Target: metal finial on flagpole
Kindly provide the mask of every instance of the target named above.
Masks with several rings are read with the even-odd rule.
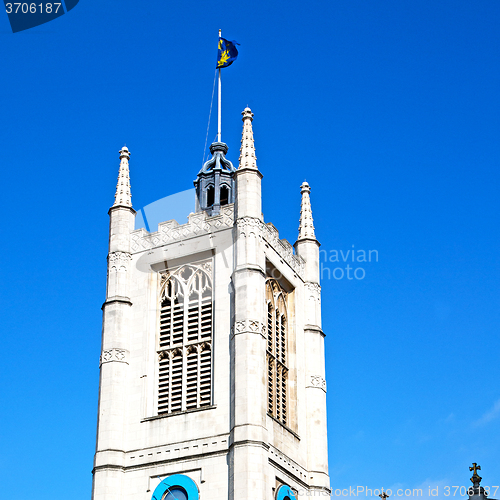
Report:
[[[221,70],[219,67],[218,84],[218,128],[217,141],[221,143]],[[219,29],[219,40],[221,37],[221,29]],[[220,40],[219,43],[220,45]]]

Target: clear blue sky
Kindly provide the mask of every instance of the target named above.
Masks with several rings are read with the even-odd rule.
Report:
[[[317,235],[329,257],[333,250],[377,249],[379,262],[364,263],[364,280],[323,280],[323,314],[327,356],[330,473],[333,488],[363,485],[371,488],[468,485],[470,462],[480,462],[485,485],[500,484],[499,263],[500,4],[493,0],[463,1],[339,0],[300,2],[155,2],[82,0],[70,13],[35,29],[12,35],[6,15],[0,15],[1,91],[0,153],[2,194],[5,213],[1,242],[2,362],[0,366],[0,459],[1,497],[11,500],[67,498],[89,500],[96,425],[102,303],[105,295],[108,210],[113,201],[121,146],[130,147],[133,202],[137,209],[168,195],[191,188],[202,159],[213,80],[218,29],[241,44],[239,59],[223,73],[223,139],[229,144],[229,159],[237,163],[241,127],[240,112],[248,104],[255,113],[254,126],[258,164],[263,174],[264,215],[292,243],[297,235],[301,181],[310,182]],[[213,119],[209,142],[216,133]],[[340,263],[324,262],[333,270]]]

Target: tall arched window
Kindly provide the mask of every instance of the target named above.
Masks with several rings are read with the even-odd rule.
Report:
[[[221,206],[226,205],[229,203],[229,189],[227,186],[223,185],[220,190],[220,202]]]
[[[162,284],[160,296],[160,310],[159,343],[158,414],[171,413],[203,407],[211,404],[212,371],[213,292],[212,281],[206,269],[210,270],[210,262],[199,266],[187,265],[162,276]]]
[[[207,207],[209,207],[213,206],[215,199],[215,190],[213,186],[209,186],[207,190]]]
[[[283,423],[287,424],[287,392],[288,378],[287,355],[287,327],[286,294],[277,281],[273,279],[268,279],[266,283],[267,319],[267,356],[268,378],[268,413]]]

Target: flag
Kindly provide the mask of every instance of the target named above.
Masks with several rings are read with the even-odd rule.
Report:
[[[229,41],[223,38],[219,38],[217,64],[216,69],[224,68],[229,66],[237,59],[238,53],[236,45],[240,45],[235,41]]]

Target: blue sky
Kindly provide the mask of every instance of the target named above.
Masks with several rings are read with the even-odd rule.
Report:
[[[6,15],[0,17],[2,74],[0,151],[5,222],[1,233],[2,387],[0,394],[0,471],[3,498],[25,500],[33,487],[39,500],[64,498],[70,488],[72,500],[89,500],[96,425],[102,301],[105,293],[108,210],[113,201],[121,146],[130,147],[133,202],[136,209],[191,187],[202,160],[213,81],[218,29],[241,44],[239,59],[223,73],[223,139],[229,146],[228,158],[237,163],[243,107],[252,107],[258,164],[263,174],[264,215],[292,243],[297,235],[301,181],[310,182],[316,233],[328,258],[334,250],[378,250],[378,262],[364,263],[365,279],[323,279],[323,325],[326,333],[330,470],[332,487],[407,488],[437,484],[442,499],[445,485],[468,485],[470,462],[480,462],[485,485],[500,485],[499,282],[499,242],[500,6],[495,0],[457,1],[344,0],[300,2],[101,2],[82,0],[70,13],[35,29],[12,35]],[[216,114],[212,115],[209,143],[215,136]],[[324,261],[324,268],[345,267],[345,263]]]

